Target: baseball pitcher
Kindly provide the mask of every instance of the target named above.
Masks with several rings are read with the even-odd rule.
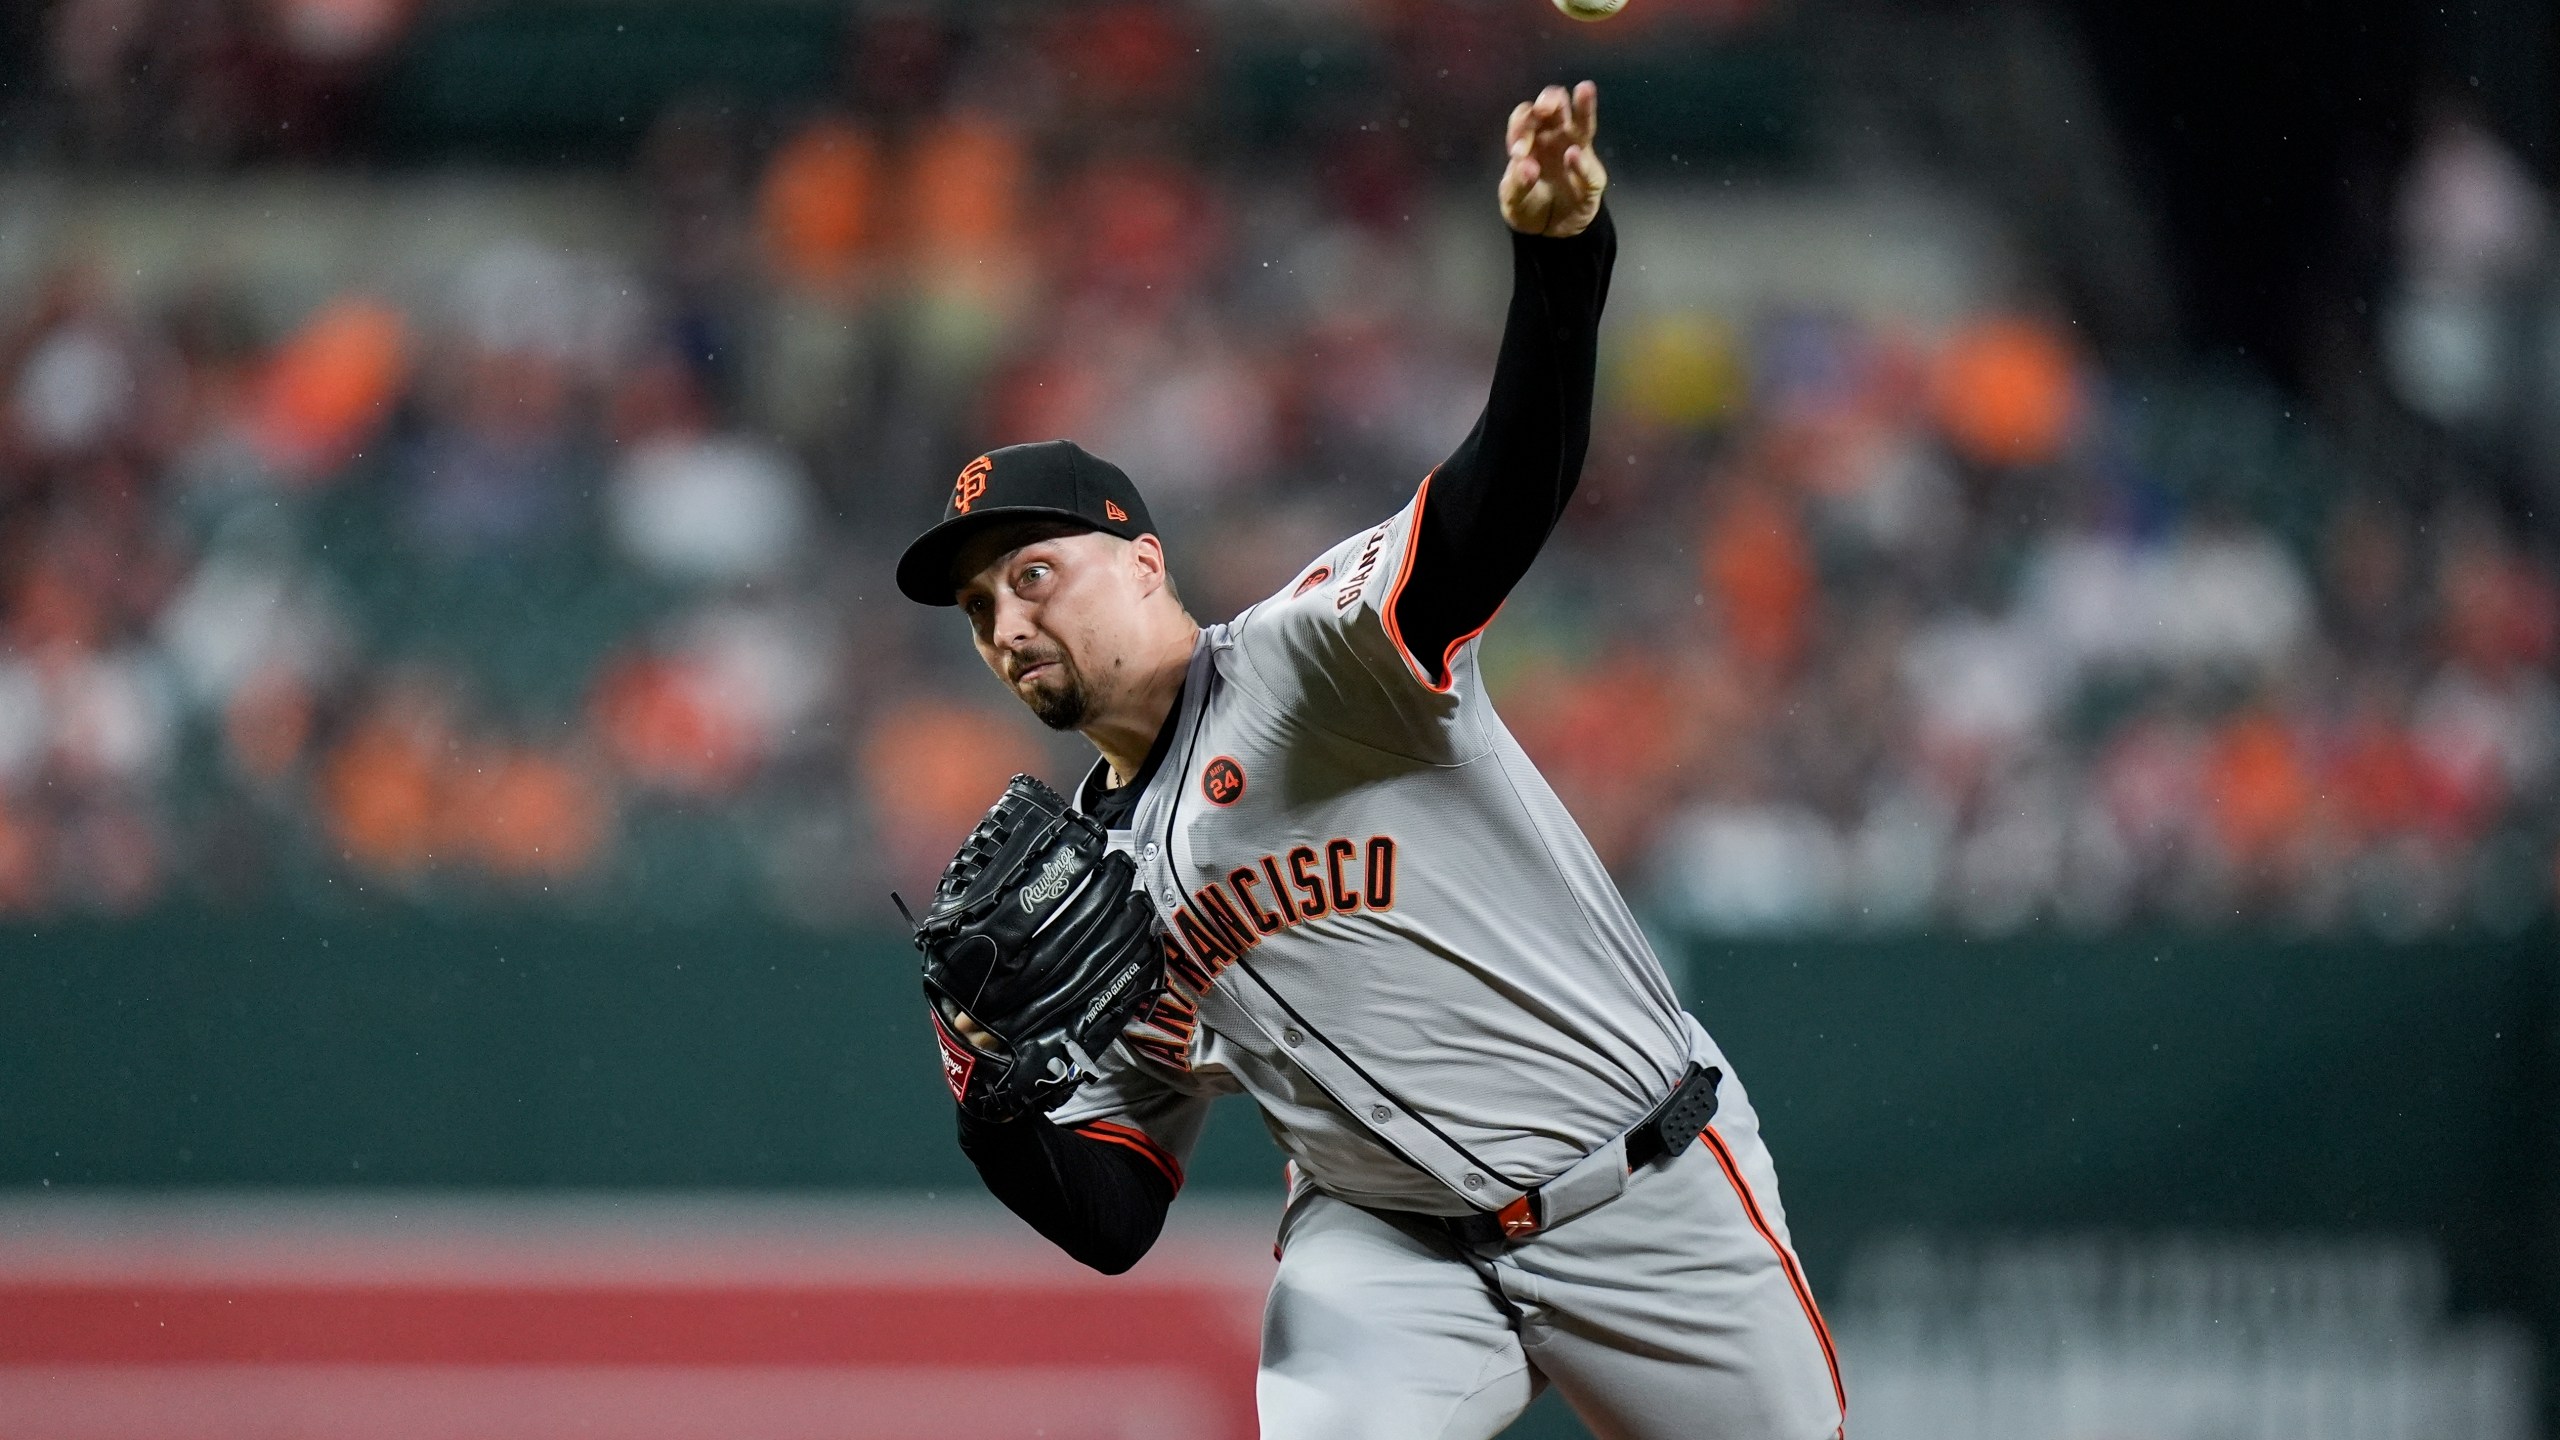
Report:
[[[1494,1436],[1553,1383],[1599,1436],[1657,1440],[1824,1440],[1842,1433],[1845,1402],[1830,1339],[1796,1257],[1752,1104],[1715,1043],[1679,1005],[1635,921],[1578,827],[1493,711],[1478,674],[1477,641],[1570,502],[1587,447],[1598,327],[1615,254],[1592,86],[1551,87],[1512,113],[1498,208],[1513,234],[1514,287],[1489,397],[1477,425],[1399,511],[1315,557],[1280,591],[1224,624],[1198,625],[1178,598],[1144,500],[1123,471],[1063,440],[996,449],[960,473],[943,519],[904,552],[896,578],[909,598],[961,610],[987,667],[1048,725],[1087,736],[1100,757],[1071,798],[1019,777],[954,860],[917,927],[927,995],[967,1154],[1003,1203],[1081,1262],[1117,1274],[1154,1242],[1214,1097],[1248,1093],[1292,1165],[1257,1387],[1263,1434],[1273,1440]]]

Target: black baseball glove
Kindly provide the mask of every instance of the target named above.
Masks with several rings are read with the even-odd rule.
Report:
[[[1105,831],[1040,780],[1018,774],[946,868],[927,914],[913,926],[915,943],[924,956],[922,979],[942,1051],[946,1080],[963,1109],[990,1121],[1053,1109],[1092,1076],[1094,1058],[1161,988],[1164,958],[1149,899],[1134,887],[1135,866],[1126,854],[1108,852]],[[995,1040],[986,1050],[960,1039],[962,1016]]]

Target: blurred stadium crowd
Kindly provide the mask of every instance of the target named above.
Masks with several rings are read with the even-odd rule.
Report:
[[[651,126],[627,177],[655,224],[640,266],[526,244],[487,249],[432,307],[355,290],[284,327],[266,325],[218,278],[143,304],[75,254],[0,305],[0,913],[126,912],[173,900],[611,910],[687,921],[761,911],[816,925],[881,919],[890,885],[922,887],[1008,773],[1080,764],[978,673],[957,624],[899,601],[885,571],[962,461],[995,443],[1065,434],[1124,464],[1158,504],[1194,609],[1221,619],[1405,496],[1480,406],[1501,313],[1495,268],[1472,324],[1437,309],[1418,214],[1476,201],[1487,135],[1522,77],[1459,43],[1378,42],[1434,76],[1429,107],[1279,152],[1226,150],[1184,130],[1208,70],[1191,13],[1125,4],[1082,10],[1036,45],[972,50],[965,24],[898,15],[871,22],[851,100],[750,123],[717,107],[673,107]],[[2030,300],[1927,326],[1815,311],[1616,310],[1582,498],[1486,650],[1499,704],[1609,861],[1673,921],[1727,932],[2266,924],[2308,932],[2514,930],[2549,912],[2560,877],[2560,581],[2549,544],[2483,495],[2393,484],[2243,381],[2109,363],[2055,307]],[[165,5],[74,0],[51,13],[62,144],[114,150],[193,111],[81,102],[83,76],[130,62],[89,27]],[[303,10],[395,35],[405,7],[306,4]],[[235,86],[245,106],[338,93]]]

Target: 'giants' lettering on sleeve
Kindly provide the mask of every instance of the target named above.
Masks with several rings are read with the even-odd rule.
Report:
[[[1355,567],[1337,588],[1334,600],[1335,610],[1346,612],[1359,601],[1366,586],[1376,573],[1390,525],[1380,525],[1367,536]]]

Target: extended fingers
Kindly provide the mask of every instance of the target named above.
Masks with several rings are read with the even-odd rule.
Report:
[[[1569,91],[1561,85],[1547,85],[1533,101],[1515,107],[1507,132],[1509,149],[1516,154],[1522,151],[1524,141],[1532,148],[1551,153],[1576,142],[1588,147],[1596,133],[1597,90],[1593,82],[1583,81]]]
[[[1532,106],[1540,143],[1549,143],[1570,128],[1572,117],[1571,95],[1561,86],[1549,85],[1542,90]]]
[[[1533,99],[1515,106],[1506,123],[1506,163],[1497,190],[1506,220],[1527,233],[1543,233],[1560,207],[1581,212],[1606,186],[1606,174],[1591,146],[1596,129],[1597,90],[1593,82],[1583,81],[1570,88],[1549,84]]]
[[[1522,154],[1514,157],[1507,164],[1499,185],[1498,196],[1505,208],[1513,206],[1525,196],[1536,183],[1543,171],[1534,155]]]
[[[1567,148],[1564,157],[1565,166],[1577,179],[1581,186],[1590,193],[1597,194],[1605,190],[1607,183],[1606,171],[1594,151],[1588,145],[1574,145]]]

